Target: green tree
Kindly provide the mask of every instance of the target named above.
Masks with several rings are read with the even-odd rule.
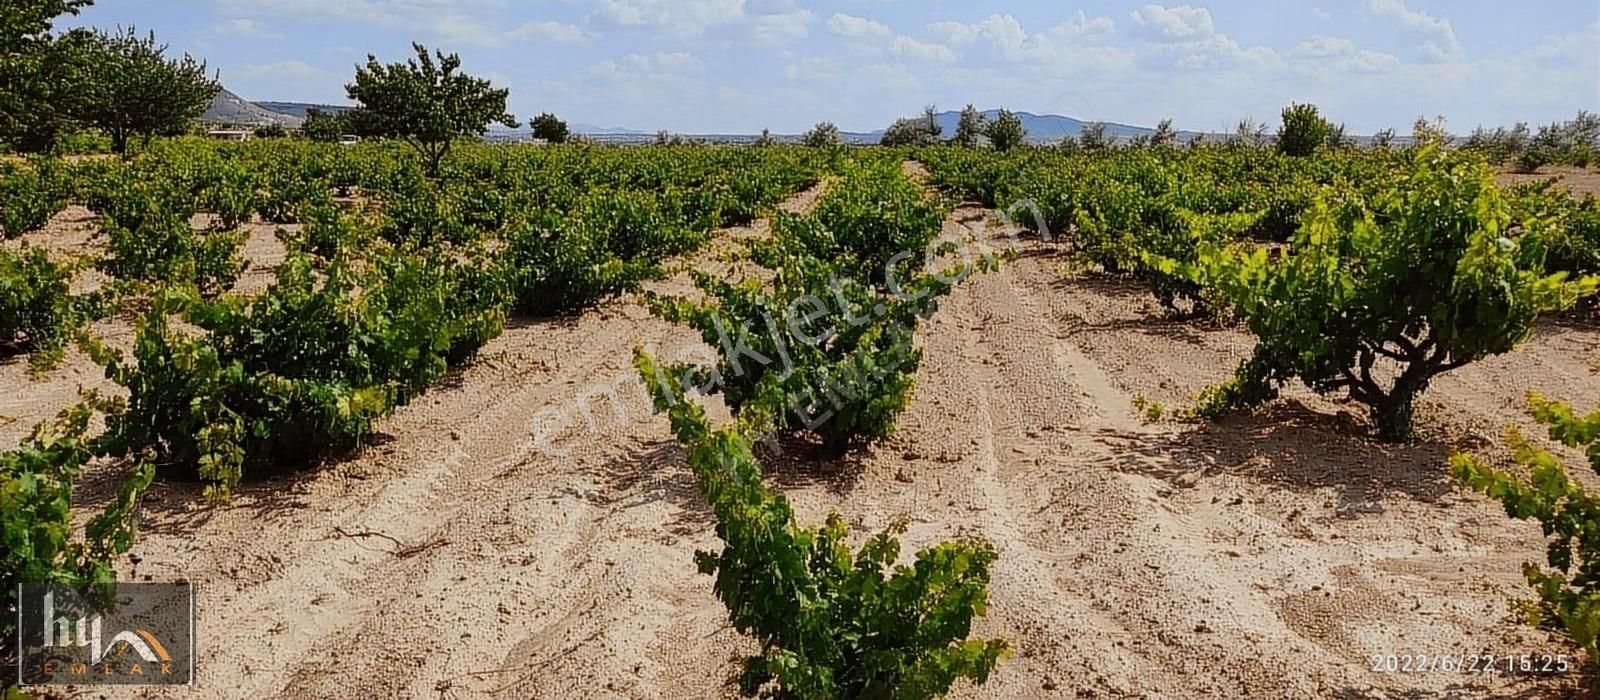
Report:
[[[815,148],[825,148],[839,145],[842,141],[840,131],[833,123],[824,121],[819,123],[803,135],[802,139],[805,145]]]
[[[921,117],[897,120],[886,129],[881,141],[883,146],[896,146],[907,145],[926,146],[938,144],[942,133],[942,127],[938,124],[936,107],[928,106]]]
[[[1565,272],[1546,274],[1544,256],[1558,224],[1533,218],[1513,227],[1511,207],[1494,183],[1494,174],[1479,161],[1430,146],[1417,153],[1412,172],[1364,203],[1355,194],[1331,191],[1317,198],[1283,256],[1254,245],[1229,246],[1216,240],[1197,240],[1196,263],[1155,262],[1165,272],[1177,271],[1228,301],[1260,341],[1252,358],[1243,363],[1233,381],[1209,392],[1202,414],[1273,399],[1280,384],[1296,377],[1318,393],[1342,391],[1367,406],[1381,438],[1392,441],[1410,439],[1414,401],[1436,376],[1489,356],[1508,352],[1528,337],[1541,315],[1567,309],[1600,286],[1600,278],[1569,279]]]
[[[358,68],[354,81],[346,87],[349,98],[361,104],[366,113],[365,125],[374,135],[401,139],[418,151],[429,175],[437,176],[455,138],[482,136],[492,122],[514,128],[519,124],[506,108],[509,90],[494,88],[490,81],[460,72],[461,58],[455,54],[437,53],[437,61],[421,43],[414,43],[415,58],[403,63],[381,64],[375,56],[369,55],[367,65]]]
[[[1161,119],[1154,131],[1149,138],[1149,144],[1154,147],[1163,147],[1170,146],[1177,140],[1177,133],[1173,128],[1173,121],[1171,118]]]
[[[71,125],[75,92],[71,72],[76,61],[52,32],[54,21],[64,15],[76,15],[94,0],[5,0],[0,6],[0,143],[20,151],[35,152],[49,150],[59,134]]]
[[[988,125],[985,132],[992,146],[998,151],[1007,151],[1023,144],[1027,136],[1027,132],[1018,116],[1006,109],[1001,109],[993,122]]]
[[[346,125],[342,115],[310,107],[299,132],[307,138],[314,141],[331,143],[337,142],[346,131]]]
[[[1110,147],[1111,140],[1107,132],[1107,125],[1103,122],[1089,122],[1082,126],[1078,140],[1079,146],[1086,150],[1102,150]]]
[[[961,113],[959,118],[956,132],[951,143],[962,147],[973,148],[978,146],[980,137],[984,136],[988,127],[986,118],[974,105],[968,104]]]
[[[75,31],[63,39],[82,57],[83,65],[75,85],[80,94],[78,122],[99,128],[111,137],[114,151],[126,155],[130,138],[137,137],[145,140],[158,135],[181,135],[205,111],[221,89],[216,79],[208,77],[206,64],[186,54],[177,59],[166,58],[166,45],[157,43],[153,32],[142,36],[131,27],[109,34],[97,31]]]
[[[542,113],[531,121],[532,135],[536,138],[542,139],[550,143],[566,143],[570,135],[570,131],[567,123],[551,113]]]
[[[1267,124],[1257,122],[1249,118],[1245,118],[1238,123],[1234,133],[1228,140],[1229,144],[1238,147],[1260,148],[1267,142],[1266,132],[1268,128]]]
[[[1311,104],[1292,104],[1283,110],[1281,127],[1277,137],[1277,147],[1279,152],[1289,156],[1302,157],[1312,155],[1319,147],[1329,143],[1333,128],[1328,121],[1321,116],[1316,106]]]

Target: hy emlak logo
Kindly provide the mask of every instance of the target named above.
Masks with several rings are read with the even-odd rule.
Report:
[[[17,620],[17,676],[19,685],[92,684],[188,685],[194,676],[194,598],[191,584],[119,583],[115,588],[114,603],[88,599],[72,587],[51,583],[19,585]]]
[[[143,660],[152,664],[171,664],[172,656],[153,633],[141,628],[119,631],[110,638],[109,643],[103,642],[103,616],[98,613],[76,618],[56,616],[54,591],[46,591],[43,597],[41,609],[46,637],[44,646],[62,648],[89,647],[91,665],[101,664],[109,652],[118,644],[126,644]]]

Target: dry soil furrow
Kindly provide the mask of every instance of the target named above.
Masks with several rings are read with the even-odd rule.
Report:
[[[190,577],[200,583],[201,681],[188,692],[195,697],[476,697],[497,692],[512,697],[563,697],[602,678],[625,687],[630,675],[652,684],[660,669],[645,653],[659,646],[732,645],[736,638],[704,641],[717,626],[686,631],[667,591],[712,612],[716,601],[686,595],[709,586],[697,580],[689,554],[709,537],[687,470],[679,469],[663,423],[650,417],[642,390],[633,391],[628,358],[638,344],[697,344],[694,333],[656,320],[633,300],[623,300],[570,320],[514,326],[484,350],[481,359],[383,424],[383,438],[355,457],[306,477],[250,485],[228,506],[201,514],[189,489],[168,488],[151,504],[151,527],[135,551],[141,574]],[[569,425],[545,442],[533,437],[558,409]],[[789,207],[807,207],[815,192],[794,196]],[[619,414],[608,392],[618,387]]]

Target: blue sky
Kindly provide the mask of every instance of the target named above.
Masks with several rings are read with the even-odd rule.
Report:
[[[1136,124],[1172,117],[1180,129],[1229,130],[1241,117],[1272,121],[1289,101],[1310,101],[1360,134],[1394,125],[1404,132],[1415,117],[1444,115],[1458,133],[1481,123],[1542,122],[1600,108],[1600,8],[1594,0],[1542,0],[1533,4],[1462,0],[1193,0],[1187,4],[1113,1],[801,0],[102,0],[63,27],[135,25],[219,68],[225,86],[249,99],[345,103],[343,86],[369,51],[388,61],[403,59],[412,39],[462,54],[467,69],[512,89],[511,107],[520,116],[551,110],[574,122],[690,132],[798,132],[823,119],[849,130],[869,130],[930,103],[955,109],[965,103]]]

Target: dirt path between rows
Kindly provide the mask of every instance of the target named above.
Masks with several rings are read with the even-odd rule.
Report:
[[[1402,447],[1375,446],[1342,406],[1294,391],[1269,410],[1212,425],[1144,424],[1131,408],[1136,395],[1177,405],[1226,375],[1251,346],[1245,334],[1163,319],[1150,294],[1118,281],[1072,273],[1058,250],[1029,240],[1015,263],[962,284],[920,335],[925,354],[913,403],[893,437],[845,464],[779,470],[771,476],[809,522],[837,509],[855,526],[876,531],[903,513],[913,517],[905,551],[967,532],[991,539],[1001,552],[980,634],[1008,638],[1016,650],[986,687],[958,689],[959,698],[1109,697],[1434,698],[1556,693],[1564,680],[1371,672],[1371,656],[1384,654],[1575,653],[1511,619],[1506,599],[1523,593],[1518,566],[1540,554],[1537,528],[1509,522],[1496,506],[1453,490],[1442,462],[1450,447],[1484,445],[1508,423],[1521,423],[1520,396],[1532,387],[1582,402],[1600,394],[1600,379],[1587,369],[1600,344],[1594,328],[1548,327],[1524,350],[1464,369],[1437,382],[1422,410],[1429,441]],[[650,417],[628,364],[633,346],[654,343],[668,355],[699,344],[694,332],[658,321],[630,298],[570,319],[513,326],[472,365],[386,423],[378,445],[310,476],[253,485],[225,508],[202,510],[192,489],[161,485],[147,502],[145,533],[123,575],[197,581],[201,659],[197,686],[151,697],[702,698],[728,695],[737,660],[753,646],[731,629],[692,553],[716,545],[711,519],[663,419]],[[976,229],[998,246],[1013,232],[981,225],[987,212],[964,205],[945,224],[952,239]],[[596,387],[614,381],[623,416]],[[814,191],[788,202],[790,210],[809,207]],[[732,235],[762,235],[761,223]]]

